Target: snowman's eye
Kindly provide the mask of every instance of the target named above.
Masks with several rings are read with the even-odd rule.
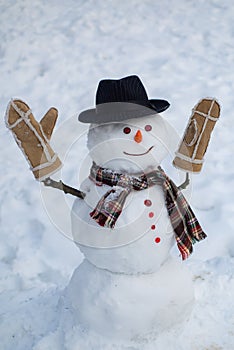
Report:
[[[125,134],[129,134],[131,132],[131,128],[129,127],[125,127],[123,130],[123,131]]]
[[[145,127],[145,131],[147,131],[147,132],[152,130],[152,126],[150,125],[146,125]]]

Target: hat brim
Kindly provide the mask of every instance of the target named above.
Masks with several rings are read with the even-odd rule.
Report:
[[[170,105],[168,101],[164,100],[159,100],[154,99],[146,101],[146,103],[141,101],[127,102],[116,102],[100,104],[96,106],[96,108],[86,110],[80,113],[78,117],[78,121],[85,123],[95,123],[97,124],[114,122],[121,121],[129,119],[138,118],[155,114],[160,113],[166,110]]]

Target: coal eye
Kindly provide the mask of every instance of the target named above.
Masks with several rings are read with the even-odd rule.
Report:
[[[131,131],[130,127],[125,127],[123,130],[123,131],[125,134],[129,134]]]
[[[152,130],[152,126],[150,125],[146,125],[145,128],[146,131],[151,131]]]

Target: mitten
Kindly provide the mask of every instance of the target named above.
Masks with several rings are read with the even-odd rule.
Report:
[[[185,170],[189,172],[200,172],[204,161],[203,157],[207,149],[208,144],[210,139],[211,133],[220,114],[220,106],[218,102],[214,99],[210,98],[203,99],[193,108],[191,117],[187,126],[182,140],[176,153],[176,157],[173,161],[173,165],[178,168]]]
[[[54,152],[49,143],[58,115],[57,109],[51,107],[39,123],[36,121],[28,105],[20,100],[11,100],[8,105],[5,119],[7,127],[11,130],[18,145],[22,151],[26,159],[27,160],[34,175],[37,180],[42,181],[60,169],[62,164],[57,154]]]

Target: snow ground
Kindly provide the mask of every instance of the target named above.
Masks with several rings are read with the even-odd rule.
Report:
[[[234,194],[233,178],[234,168],[232,162],[233,144],[232,109],[234,70],[233,26],[234,6],[231,0],[139,1],[96,1],[92,0],[82,1],[14,1],[0,2],[1,35],[0,54],[1,91],[0,107],[3,118],[10,97],[20,97],[30,105],[38,120],[52,104],[59,109],[58,131],[65,125],[72,135],[80,134],[80,124],[75,128],[63,123],[81,110],[93,106],[97,82],[104,77],[118,78],[131,74],[139,75],[146,86],[150,97],[166,98],[171,102],[171,108],[164,114],[181,135],[187,122],[192,107],[201,97],[216,96],[222,105],[221,118],[214,130],[202,173],[193,177],[193,187],[191,203],[209,238],[195,247],[195,253],[186,263],[193,272],[197,302],[191,318],[183,331],[177,336],[171,331],[156,339],[150,337],[138,346],[126,343],[112,344],[94,334],[87,334],[72,322],[72,314],[62,306],[61,296],[74,270],[82,260],[82,256],[73,243],[59,232],[50,220],[42,201],[40,187],[31,174],[24,159],[4,125],[4,118],[0,120],[1,153],[0,182],[1,193],[0,206],[1,241],[0,298],[1,311],[0,326],[0,348],[4,350],[93,349],[151,349],[232,350],[234,346],[234,267],[233,222],[234,206],[232,202]],[[81,137],[78,153],[72,150],[68,159],[63,171],[63,180],[76,187],[76,168],[85,150],[85,145]]]

